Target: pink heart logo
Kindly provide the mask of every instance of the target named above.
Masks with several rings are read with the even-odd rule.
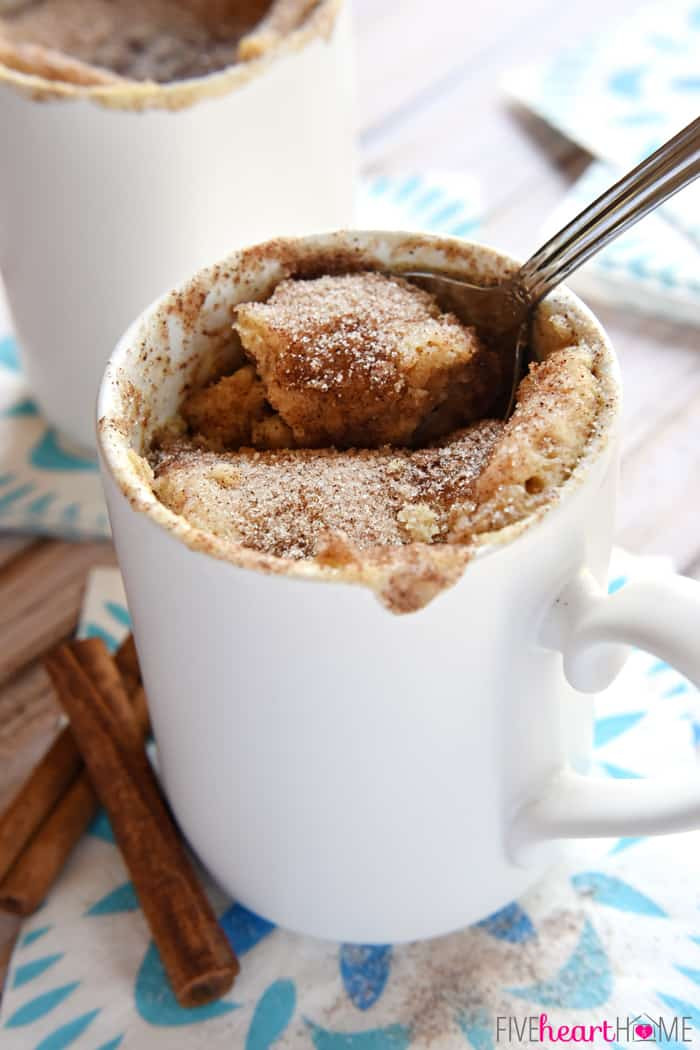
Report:
[[[635,1029],[636,1035],[645,1040],[651,1037],[653,1033],[653,1029],[651,1024],[638,1024]]]

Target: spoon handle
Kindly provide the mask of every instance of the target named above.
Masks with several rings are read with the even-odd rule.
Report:
[[[526,292],[530,303],[536,303],[588,259],[625,230],[700,175],[700,118],[697,118],[606,191],[536,252],[522,267],[516,280]]]

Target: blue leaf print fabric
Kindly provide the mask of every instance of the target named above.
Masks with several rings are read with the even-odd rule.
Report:
[[[308,1026],[315,1050],[407,1050],[411,1043],[411,1035],[409,1030],[404,1026],[397,1024],[384,1028],[352,1033],[327,1030],[309,1021]]]
[[[78,988],[80,982],[74,981],[42,993],[26,1002],[10,1015],[4,1025],[8,1028],[22,1027],[38,1021],[58,1006]]]
[[[91,906],[85,914],[91,916],[96,916],[136,910],[140,907],[132,882],[127,882],[117,887]]]
[[[620,879],[602,872],[584,872],[573,876],[572,882],[577,891],[582,894],[589,894],[598,902],[620,910],[641,915],[661,917],[667,917],[666,912],[657,904],[644,894]]]
[[[276,981],[266,989],[256,1006],[246,1039],[245,1050],[269,1050],[285,1031],[294,1013],[296,1004],[296,991],[294,981],[281,979]]]
[[[56,953],[48,956],[41,957],[30,962],[18,965],[14,971],[12,979],[12,987],[17,988],[40,976],[63,957],[63,953]]]
[[[52,1032],[37,1045],[36,1050],[65,1050],[79,1039],[99,1013],[99,1009],[95,1009],[61,1026]]]
[[[536,931],[528,915],[517,902],[513,902],[504,908],[478,923],[477,926],[490,934],[495,938],[513,943],[521,943],[536,937]]]
[[[389,976],[392,950],[390,945],[365,946],[345,944],[340,947],[340,971],[345,989],[350,1000],[357,1008],[364,1011],[370,1009],[381,995]]]
[[[555,977],[541,981],[527,987],[508,989],[512,995],[542,1006],[582,1010],[600,1006],[608,1001],[612,988],[612,973],[608,956],[591,922],[586,919],[577,947]]]
[[[274,925],[238,904],[233,904],[220,918],[220,923],[237,955],[241,956],[251,950],[274,930]]]

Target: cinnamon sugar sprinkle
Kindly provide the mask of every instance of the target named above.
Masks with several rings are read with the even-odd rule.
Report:
[[[234,4],[226,0],[98,0],[29,0],[0,7],[0,59],[11,67],[53,78],[73,80],[81,73],[85,83],[115,83],[123,80],[167,83],[202,76],[260,56],[275,46],[280,38],[296,29],[315,7],[313,0],[245,0]],[[97,75],[89,78],[91,69]],[[99,75],[112,72],[112,77]]]
[[[237,310],[236,328],[249,358],[254,362],[270,402],[291,429],[300,447],[403,445],[411,442],[419,425],[444,402],[455,387],[461,391],[459,425],[484,417],[500,390],[501,372],[499,357],[480,342],[473,328],[461,324],[453,314],[442,312],[434,296],[403,279],[370,272],[280,282],[267,302],[242,304]]]
[[[547,357],[520,384],[515,412],[507,422],[488,418],[488,409],[498,400],[507,377],[497,356],[451,314],[443,314],[433,296],[403,280],[364,272],[281,281],[266,301],[238,304],[233,333],[240,342],[232,371],[186,394],[178,417],[154,440],[149,457],[153,492],[164,505],[206,535],[262,554],[342,571],[346,577],[369,582],[394,612],[414,611],[456,580],[483,537],[505,536],[511,526],[532,517],[556,498],[596,431],[607,394],[597,374],[599,348],[578,339],[565,314],[547,318]]]
[[[266,320],[268,333],[283,339],[284,354],[275,362],[276,370],[291,388],[312,389],[346,398],[351,397],[359,385],[363,394],[374,388],[400,393],[406,384],[406,377],[399,372],[396,360],[400,340],[409,326],[440,317],[440,311],[431,295],[401,279],[390,279],[375,272],[340,276],[324,276],[310,282],[282,281],[275,290],[270,303],[248,304],[238,308],[239,316],[260,316]],[[441,322],[449,326],[459,325],[455,317],[442,315]]]
[[[501,423],[488,421],[458,433],[438,447],[412,451],[387,447],[377,450],[332,450],[260,451],[248,449],[227,453],[206,452],[186,444],[174,444],[154,456],[155,492],[162,501],[198,527],[273,555],[292,558],[322,557],[327,564],[335,559],[328,542],[332,534],[346,540],[334,556],[342,559],[350,550],[363,551],[415,542],[436,542],[447,536],[449,512],[455,503],[464,504],[472,499],[474,484],[501,432]]]

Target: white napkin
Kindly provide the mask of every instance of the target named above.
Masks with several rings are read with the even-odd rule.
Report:
[[[0,293],[0,530],[14,530],[73,539],[109,536],[109,529],[96,462],[68,446],[55,431],[47,426],[39,415],[21,371],[18,349],[10,330],[9,317]],[[460,236],[470,236],[478,222],[480,200],[475,180],[467,176],[428,171],[421,175],[370,178],[361,182],[358,193],[358,226],[366,228],[389,228],[437,232]]]
[[[584,176],[557,214],[557,220],[572,217],[586,203],[696,117],[700,111],[700,10],[696,0],[662,0],[618,20],[599,34],[573,44],[549,62],[512,71],[504,81],[508,92],[600,160]],[[616,300],[662,316],[700,323],[700,184],[695,182],[594,259],[570,280],[571,286],[603,300]]]
[[[542,883],[489,919],[451,936],[407,946],[352,946],[318,941],[281,931],[210,889],[222,925],[241,958],[242,970],[232,992],[217,1004],[185,1011],[174,1001],[106,818],[101,814],[75,851],[43,909],[24,924],[11,964],[0,1019],[0,1045],[18,1050],[96,1050],[188,1050],[293,1050],[494,1050],[499,1045],[518,1046],[517,1029],[533,1016],[536,1029],[543,1013],[553,1028],[609,1024],[617,1047],[644,1041],[675,1048],[700,1044],[700,919],[698,912],[700,833],[580,844]],[[594,775],[606,777],[636,777],[695,768],[700,730],[700,697],[670,666],[636,651],[616,683],[598,699]],[[90,582],[81,630],[116,643],[129,622],[120,581],[115,570],[96,570]],[[616,552],[609,587],[615,591],[636,573],[669,572],[668,564],[654,559],[638,559]],[[598,1033],[589,1046],[611,1046]]]

